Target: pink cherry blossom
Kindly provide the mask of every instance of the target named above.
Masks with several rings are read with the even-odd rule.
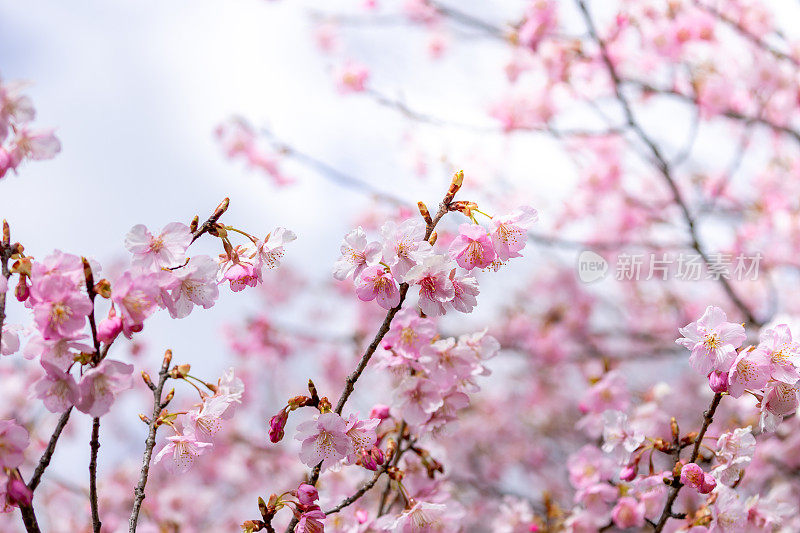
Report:
[[[756,447],[756,440],[749,425],[745,428],[737,428],[731,432],[727,432],[720,436],[717,442],[716,456],[719,463],[712,470],[712,474],[723,484],[731,486],[738,482],[745,468],[753,459]]]
[[[131,387],[133,366],[117,361],[105,359],[95,367],[90,369],[83,374],[79,384],[80,398],[76,406],[81,411],[90,415],[95,418],[99,417],[107,413],[116,398],[117,394]]]
[[[255,287],[263,280],[261,270],[251,263],[240,261],[233,264],[224,271],[223,279],[229,281],[231,290],[235,292],[240,292],[246,287]]]
[[[369,301],[376,300],[379,305],[385,309],[390,309],[398,305],[400,301],[400,294],[397,284],[390,271],[379,265],[366,267],[361,273],[356,286],[356,293],[359,299],[363,301]]]
[[[86,318],[93,308],[88,296],[76,290],[72,281],[62,276],[54,275],[49,276],[33,286],[32,293],[35,302],[34,307],[34,316],[37,327],[45,339],[56,339],[73,336],[86,326]]]
[[[728,378],[728,383],[727,390],[732,397],[737,398],[741,396],[746,389],[756,390],[764,387],[770,378],[771,364],[769,356],[764,352],[760,350],[742,350],[733,363]]]
[[[433,413],[443,406],[443,401],[440,387],[433,380],[426,379],[406,378],[396,390],[396,405],[402,417],[407,423],[417,426],[421,425],[428,421]]]
[[[716,486],[716,480],[709,474],[704,472],[700,466],[694,463],[688,463],[682,467],[680,475],[680,480],[683,484],[692,488],[701,494],[709,494]]]
[[[35,160],[44,160],[53,158],[61,151],[61,144],[54,134],[53,130],[31,130],[24,126],[17,130],[16,135],[13,141],[12,156],[16,162],[15,167],[24,159],[29,158]]]
[[[74,362],[76,356],[80,353],[94,353],[94,347],[88,344],[88,335],[84,334],[80,334],[70,338],[52,339],[44,339],[38,334],[34,334],[28,342],[23,351],[24,356],[29,359],[39,357],[42,364],[48,363],[65,372]]]
[[[524,206],[508,215],[496,216],[491,219],[489,231],[495,251],[499,260],[504,261],[522,255],[518,252],[524,248],[527,242],[527,231],[538,219],[538,213],[533,207]]]
[[[214,435],[222,429],[222,415],[228,407],[228,403],[223,397],[206,397],[199,408],[190,409],[187,414],[181,415],[180,419],[182,426],[191,428],[191,432],[201,441],[206,442],[213,442]]]
[[[604,452],[612,454],[620,464],[624,464],[629,461],[631,453],[637,449],[644,441],[644,435],[639,431],[633,427],[624,413],[617,411],[606,411],[603,415],[604,422],[603,439],[604,442],[602,448]]]
[[[313,467],[321,462],[323,471],[352,453],[353,448],[352,441],[347,434],[347,424],[341,416],[335,413],[322,413],[313,420],[302,423],[298,425],[295,439],[302,441],[300,458],[308,467]]]
[[[770,378],[792,385],[800,379],[800,344],[793,341],[791,332],[786,324],[780,324],[773,328],[762,331],[759,337],[759,344],[755,351],[764,354],[769,361],[771,368]]]
[[[376,434],[375,429],[381,421],[378,419],[359,420],[356,415],[351,414],[347,420],[347,424],[346,435],[350,438],[352,443],[351,450],[346,459],[350,463],[355,463],[361,456],[362,451],[367,451],[376,443]]]
[[[444,303],[452,300],[455,294],[452,282],[449,278],[449,274],[452,269],[452,265],[446,257],[438,254],[425,257],[422,263],[412,268],[406,275],[406,282],[419,286],[419,306],[426,315],[433,316],[443,315],[446,311]]]
[[[225,372],[218,380],[214,397],[221,399],[227,406],[221,415],[223,419],[231,419],[235,413],[236,406],[241,403],[245,388],[243,381],[234,375],[235,371],[233,367],[229,367]]]
[[[360,226],[346,235],[340,249],[342,255],[339,260],[335,263],[333,273],[336,280],[344,280],[351,276],[356,280],[361,273],[369,264],[373,264],[379,261],[381,245],[377,242],[367,242],[367,235]]]
[[[174,270],[173,273],[180,282],[172,291],[169,298],[165,303],[168,310],[173,318],[184,318],[191,313],[195,305],[201,306],[205,309],[212,307],[219,295],[218,285],[216,279],[218,268],[218,263],[208,256],[193,256],[184,267]]]
[[[366,84],[369,77],[369,72],[368,68],[361,64],[353,62],[348,62],[337,70],[336,75],[337,87],[340,93],[362,92],[365,90]]]
[[[45,361],[41,361],[46,374],[33,384],[35,397],[43,400],[45,407],[50,411],[56,413],[61,413],[78,402],[80,395],[77,385],[73,376],[59,368]]]
[[[20,346],[19,333],[22,328],[19,326],[12,324],[4,324],[2,328],[2,340],[0,340],[0,355],[11,355],[15,353],[19,350]]]
[[[496,253],[489,235],[483,226],[476,224],[463,224],[459,226],[459,234],[452,242],[449,248],[449,255],[456,261],[458,265],[467,270],[471,270],[476,267],[481,268],[485,268],[493,262],[496,256]]]
[[[303,483],[305,484],[301,484],[295,492],[299,502],[305,506],[309,506],[314,505],[315,501],[319,499],[319,495],[317,489],[312,485],[307,484]]]
[[[405,281],[405,276],[411,268],[417,265],[424,256],[430,254],[432,248],[428,242],[424,240],[426,225],[422,220],[416,219],[404,220],[400,225],[393,221],[386,222],[381,228],[381,234],[383,241],[383,261],[390,266],[393,274],[399,281]]]
[[[324,525],[321,521],[327,517],[319,508],[303,512],[294,530],[295,533],[323,533],[324,529]]]
[[[768,383],[764,391],[764,396],[761,402],[761,430],[769,432],[774,431],[783,419],[783,417],[796,411],[799,402],[798,397],[798,391],[800,388],[800,382],[790,385],[782,382],[774,381]]]
[[[18,467],[22,464],[24,457],[24,450],[29,446],[29,438],[28,431],[13,420],[0,420],[0,467],[13,469]]]
[[[16,506],[24,505],[27,506],[31,505],[33,493],[22,480],[15,476],[10,476],[5,488],[7,500],[9,504]]]
[[[443,532],[448,531],[452,523],[447,517],[447,509],[445,505],[421,501],[419,502],[411,502],[412,505],[396,518],[394,522],[389,526],[388,531],[396,533],[426,533]]]
[[[154,464],[163,462],[168,472],[175,474],[184,474],[189,471],[192,467],[196,458],[212,448],[213,444],[197,440],[195,435],[190,432],[183,432],[166,438],[167,442],[154,458]]]
[[[277,267],[285,253],[284,246],[297,238],[293,232],[282,227],[278,227],[269,234],[265,240],[258,243],[257,247],[259,262],[261,266],[272,269]]]
[[[432,320],[420,317],[418,312],[414,309],[403,309],[396,314],[389,331],[384,338],[382,347],[405,353],[412,357],[418,356],[422,348],[431,342],[437,333],[436,328]]]
[[[684,336],[675,342],[691,350],[690,363],[695,370],[704,375],[708,375],[713,370],[727,372],[736,358],[736,350],[747,337],[741,324],[727,322],[727,316],[721,308],[709,306],[700,319],[678,330]]]
[[[129,339],[133,332],[141,331],[144,321],[156,311],[159,288],[155,282],[154,278],[149,275],[136,275],[127,270],[112,286],[112,299],[122,320],[123,332]]]
[[[460,312],[465,313],[470,313],[477,304],[477,296],[480,292],[477,280],[471,275],[467,274],[462,276],[458,276],[454,268],[449,275],[450,279],[453,285],[454,293],[453,299],[447,302],[447,305]]]
[[[173,222],[166,225],[156,237],[142,224],[135,225],[129,232],[125,239],[125,246],[133,255],[131,261],[132,265],[147,270],[156,270],[178,266],[183,262],[187,248],[191,242],[192,236],[188,226],[177,222]]]
[[[645,518],[644,514],[645,510],[643,504],[634,498],[628,497],[621,497],[612,511],[612,521],[618,528],[623,529],[634,527],[642,528],[645,523]]]

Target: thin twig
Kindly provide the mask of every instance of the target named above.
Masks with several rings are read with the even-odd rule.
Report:
[[[334,514],[354,503],[359,499],[375,485],[381,476],[386,470],[386,468],[380,468],[370,480],[361,487],[352,495],[347,498],[331,509],[325,512],[326,515]]]
[[[167,351],[163,360],[159,375],[158,383],[153,390],[153,415],[149,422],[148,436],[145,442],[145,450],[143,455],[142,466],[138,483],[134,491],[134,500],[132,512],[129,521],[129,533],[135,533],[139,514],[145,495],[145,487],[147,482],[152,454],[156,441],[156,434],[158,427],[158,419],[167,402],[162,402],[162,395],[165,384],[168,378],[168,372],[171,359],[171,352]]]
[[[672,174],[670,165],[655,142],[643,129],[636,119],[629,101],[622,91],[622,81],[608,52],[605,41],[600,37],[584,0],[576,0],[592,40],[596,42],[600,50],[600,55],[613,84],[615,96],[621,107],[625,116],[627,125],[648,148],[654,159],[654,163],[662,176],[672,195],[673,201],[679,208],[687,228],[692,248],[700,255],[707,267],[714,265],[700,242],[694,219],[690,212],[687,204]],[[740,310],[750,324],[761,326],[763,322],[756,318],[750,309],[734,290],[728,279],[720,275],[719,281],[732,303]]]
[[[707,430],[710,425],[713,421],[713,417],[722,397],[722,393],[716,393],[708,409],[704,413],[703,425],[699,433],[696,438],[689,462],[695,462],[698,457],[701,444]],[[661,515],[655,526],[655,533],[660,533],[663,529],[670,518],[675,516],[672,510],[672,506],[683,486],[679,479],[673,479],[668,497]],[[675,465],[680,461],[680,446],[676,446],[675,457]]]
[[[91,508],[93,529],[93,533],[100,533],[101,529],[101,523],[99,515],[97,488],[97,457],[100,446],[99,438],[100,418],[93,418],[92,435],[90,445],[91,454],[89,468],[90,475],[89,484],[89,496]]]

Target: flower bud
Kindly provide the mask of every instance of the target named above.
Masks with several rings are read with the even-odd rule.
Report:
[[[373,456],[369,450],[362,449],[360,453],[360,457],[358,463],[368,470],[375,471],[378,469],[378,464]]]
[[[30,289],[27,284],[25,275],[20,275],[18,283],[15,289],[15,297],[19,302],[23,302],[27,300],[30,295]]]
[[[382,420],[389,418],[390,414],[390,408],[388,405],[380,404],[375,404],[372,408],[369,414],[369,418],[376,418]]]
[[[269,438],[272,443],[278,443],[284,436],[284,432],[285,426],[288,420],[288,412],[283,408],[281,411],[270,419],[269,426],[270,426],[269,433]]]
[[[313,486],[309,484],[301,484],[295,492],[299,502],[303,505],[308,506],[314,505],[314,503],[319,497],[317,489]]]
[[[19,506],[30,506],[31,504],[33,494],[31,490],[27,487],[23,481],[15,477],[10,477],[6,487],[7,499],[12,505]]]
[[[708,375],[709,385],[713,392],[718,393],[727,392],[728,388],[728,373],[714,371]]]
[[[122,319],[118,316],[109,316],[109,317],[99,322],[97,326],[97,337],[99,341],[108,344],[113,342],[122,330]]]
[[[625,466],[620,473],[620,480],[622,481],[629,482],[636,478],[638,470],[638,461],[633,463]]]

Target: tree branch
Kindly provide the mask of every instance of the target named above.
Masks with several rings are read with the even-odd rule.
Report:
[[[143,455],[142,466],[138,483],[134,491],[134,500],[132,512],[129,521],[129,533],[135,533],[139,514],[145,495],[145,487],[147,482],[152,454],[156,441],[156,434],[158,427],[158,419],[162,411],[166,406],[168,402],[164,402],[161,398],[165,384],[168,378],[168,371],[172,356],[171,351],[167,350],[160,369],[158,382],[153,389],[153,415],[149,424],[148,434],[145,444],[145,450]]]
[[[89,467],[90,476],[89,483],[89,495],[92,517],[93,533],[101,533],[101,523],[99,515],[96,476],[97,478],[97,457],[100,446],[99,439],[100,418],[93,418],[92,435],[90,445],[90,449],[91,453]]]

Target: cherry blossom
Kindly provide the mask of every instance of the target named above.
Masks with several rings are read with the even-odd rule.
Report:
[[[347,423],[340,415],[333,413],[321,413],[313,420],[301,423],[298,427],[295,439],[303,442],[300,453],[300,458],[306,465],[313,467],[322,462],[322,468],[326,469],[346,457],[353,449],[352,439],[347,435]]]
[[[131,387],[131,375],[133,371],[133,366],[114,360],[105,359],[95,367],[88,370],[82,375],[79,384],[80,398],[76,406],[79,410],[97,418],[107,413],[118,394]]]
[[[530,206],[524,206],[509,215],[496,216],[491,219],[489,232],[491,236],[493,246],[498,258],[502,261],[506,261],[512,258],[520,256],[519,252],[524,248],[527,242],[527,231],[538,219],[538,212]]]
[[[337,280],[343,280],[349,277],[357,278],[368,265],[377,262],[380,256],[381,245],[377,242],[367,242],[367,237],[365,231],[360,227],[347,234],[341,247],[341,258],[335,263],[333,274]]]
[[[493,262],[496,256],[496,253],[489,235],[483,227],[477,224],[462,224],[459,228],[459,234],[452,242],[449,249],[450,257],[454,259],[458,265],[467,270],[471,270],[476,267],[485,268]]]
[[[190,432],[184,432],[167,437],[165,444],[154,458],[154,464],[162,462],[167,470],[173,474],[184,474],[190,470],[194,464],[196,458],[208,451],[212,448],[212,444],[200,441]]]
[[[41,361],[46,373],[34,385],[34,391],[37,398],[42,399],[46,408],[50,411],[55,413],[59,413],[74,405],[78,402],[80,395],[77,385],[73,376],[59,368],[45,361]]]
[[[29,446],[29,436],[28,431],[13,420],[0,420],[0,465],[4,468],[16,468],[22,464],[24,457],[24,450]]]
[[[447,258],[441,255],[431,255],[423,259],[422,263],[409,270],[406,276],[406,282],[419,286],[419,307],[426,315],[433,316],[443,315],[446,311],[444,303],[452,300],[455,294],[453,283],[449,278],[449,274],[452,269],[451,264]]]
[[[727,372],[736,357],[736,350],[746,338],[742,325],[728,322],[725,312],[717,307],[709,306],[700,319],[687,325],[679,330],[683,337],[675,342],[691,350],[690,363],[694,369],[704,375],[708,374],[713,370]]]
[[[166,225],[156,237],[142,224],[135,225],[125,237],[125,246],[132,254],[131,265],[147,270],[154,270],[173,267],[180,265],[184,259],[186,251],[193,238],[187,225],[177,222],[173,222]]]
[[[376,300],[379,305],[385,309],[390,309],[398,305],[400,301],[400,295],[397,283],[394,279],[391,273],[381,266],[368,266],[361,273],[357,282],[356,293],[359,299],[363,301],[369,301]]]
[[[195,305],[201,306],[205,309],[212,307],[219,295],[219,291],[216,279],[218,271],[218,264],[208,256],[193,256],[185,266],[173,272],[180,282],[180,283],[171,293],[165,305],[173,318],[184,318],[191,313]]]
[[[432,252],[432,247],[424,239],[426,227],[424,222],[418,219],[408,219],[399,224],[391,220],[386,222],[381,228],[381,234],[383,241],[382,251],[383,261],[391,267],[393,275],[400,281],[405,281],[405,277],[409,270],[418,264],[422,257]]]

